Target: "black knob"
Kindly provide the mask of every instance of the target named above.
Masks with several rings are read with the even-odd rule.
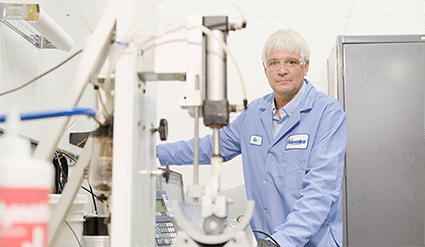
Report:
[[[166,119],[161,119],[158,128],[154,130],[154,132],[158,131],[160,136],[160,140],[165,141],[167,139],[168,135],[168,123]]]
[[[164,170],[163,177],[164,177],[167,184],[168,184],[169,179],[170,175],[170,170],[168,162],[166,164],[165,172]]]

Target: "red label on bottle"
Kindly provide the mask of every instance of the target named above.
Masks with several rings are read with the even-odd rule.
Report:
[[[10,188],[0,187],[0,246],[47,246],[48,228],[49,219],[51,214],[48,195],[50,190],[43,188]]]

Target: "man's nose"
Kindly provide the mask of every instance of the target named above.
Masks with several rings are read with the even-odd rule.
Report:
[[[279,68],[279,73],[281,71],[285,71],[285,73],[288,69],[287,68],[287,64],[285,62],[281,62]]]
[[[281,75],[286,75],[288,71],[287,66],[286,68],[286,63],[280,63],[279,69],[278,70],[278,74]]]

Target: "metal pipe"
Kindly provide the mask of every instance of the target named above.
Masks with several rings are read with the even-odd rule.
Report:
[[[195,123],[194,148],[194,155],[193,164],[194,166],[193,183],[196,186],[200,185],[199,184],[199,125],[200,111],[200,107],[195,105],[194,110],[195,110],[194,115]],[[199,75],[196,75],[195,80],[195,90],[200,90],[200,79]],[[197,203],[198,202],[198,198],[194,197],[192,202]]]
[[[199,182],[199,106],[195,106],[195,111],[194,115],[195,121],[195,128],[194,147],[194,157],[193,162],[194,168],[193,179],[193,184],[194,186],[198,186]],[[198,202],[198,197],[194,197],[193,200],[194,204]]]
[[[193,183],[195,186],[199,184],[198,178],[199,176],[199,127],[200,109],[199,105],[194,107],[195,110],[194,115],[195,123],[194,148],[194,157],[193,161],[194,169],[194,179]],[[200,90],[200,79],[199,75],[196,75],[195,80],[195,90]]]
[[[212,128],[213,132],[213,136],[212,147],[213,156],[221,156],[220,153],[220,128]]]

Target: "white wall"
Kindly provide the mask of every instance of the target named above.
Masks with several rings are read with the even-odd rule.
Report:
[[[228,40],[229,47],[241,68],[246,85],[249,102],[271,91],[264,75],[261,63],[261,49],[266,38],[274,31],[284,28],[291,28],[301,33],[310,44],[312,54],[310,70],[307,77],[319,91],[327,92],[326,69],[326,60],[338,35],[370,35],[425,34],[425,0],[320,0],[299,0],[295,1],[283,0],[234,0],[247,18],[248,23],[246,29],[230,33]],[[74,48],[69,52],[54,50],[38,50],[1,24],[1,43],[0,92],[18,86],[62,61],[82,47],[84,36],[90,33],[88,27],[94,29],[107,1],[39,1],[42,8],[74,38]],[[0,113],[5,112],[11,103],[17,103],[23,112],[55,108],[72,76],[80,57],[77,57],[61,68],[24,89],[8,96],[0,97]],[[186,90],[185,82],[158,82],[157,118],[167,118],[169,125],[169,142],[193,138],[193,120],[186,111],[181,109],[177,103],[177,94]],[[150,16],[142,21],[145,25],[159,18],[178,18],[185,19],[189,13],[199,13],[203,15],[228,15],[231,22],[241,21],[240,13],[228,0],[164,0],[153,10],[158,15]],[[224,165],[221,188],[238,202],[230,213],[230,217],[236,216],[244,210],[245,197],[243,187],[244,182],[242,173],[241,158],[238,157]],[[230,104],[242,104],[241,87],[233,63],[229,59],[228,68],[228,94]],[[22,133],[37,140],[48,133],[46,120],[38,120],[25,123]],[[64,135],[60,143],[61,148],[72,149],[67,143],[68,132],[91,130],[95,124],[83,116]],[[95,107],[95,97],[93,90],[89,85],[80,103],[81,106]],[[183,173],[186,185],[192,184],[192,166],[176,167],[171,168]],[[201,184],[210,184],[210,166],[201,166]],[[139,1],[142,10],[154,1]],[[208,128],[201,128],[201,136],[211,133]],[[232,114],[231,119],[235,118],[237,114]]]

